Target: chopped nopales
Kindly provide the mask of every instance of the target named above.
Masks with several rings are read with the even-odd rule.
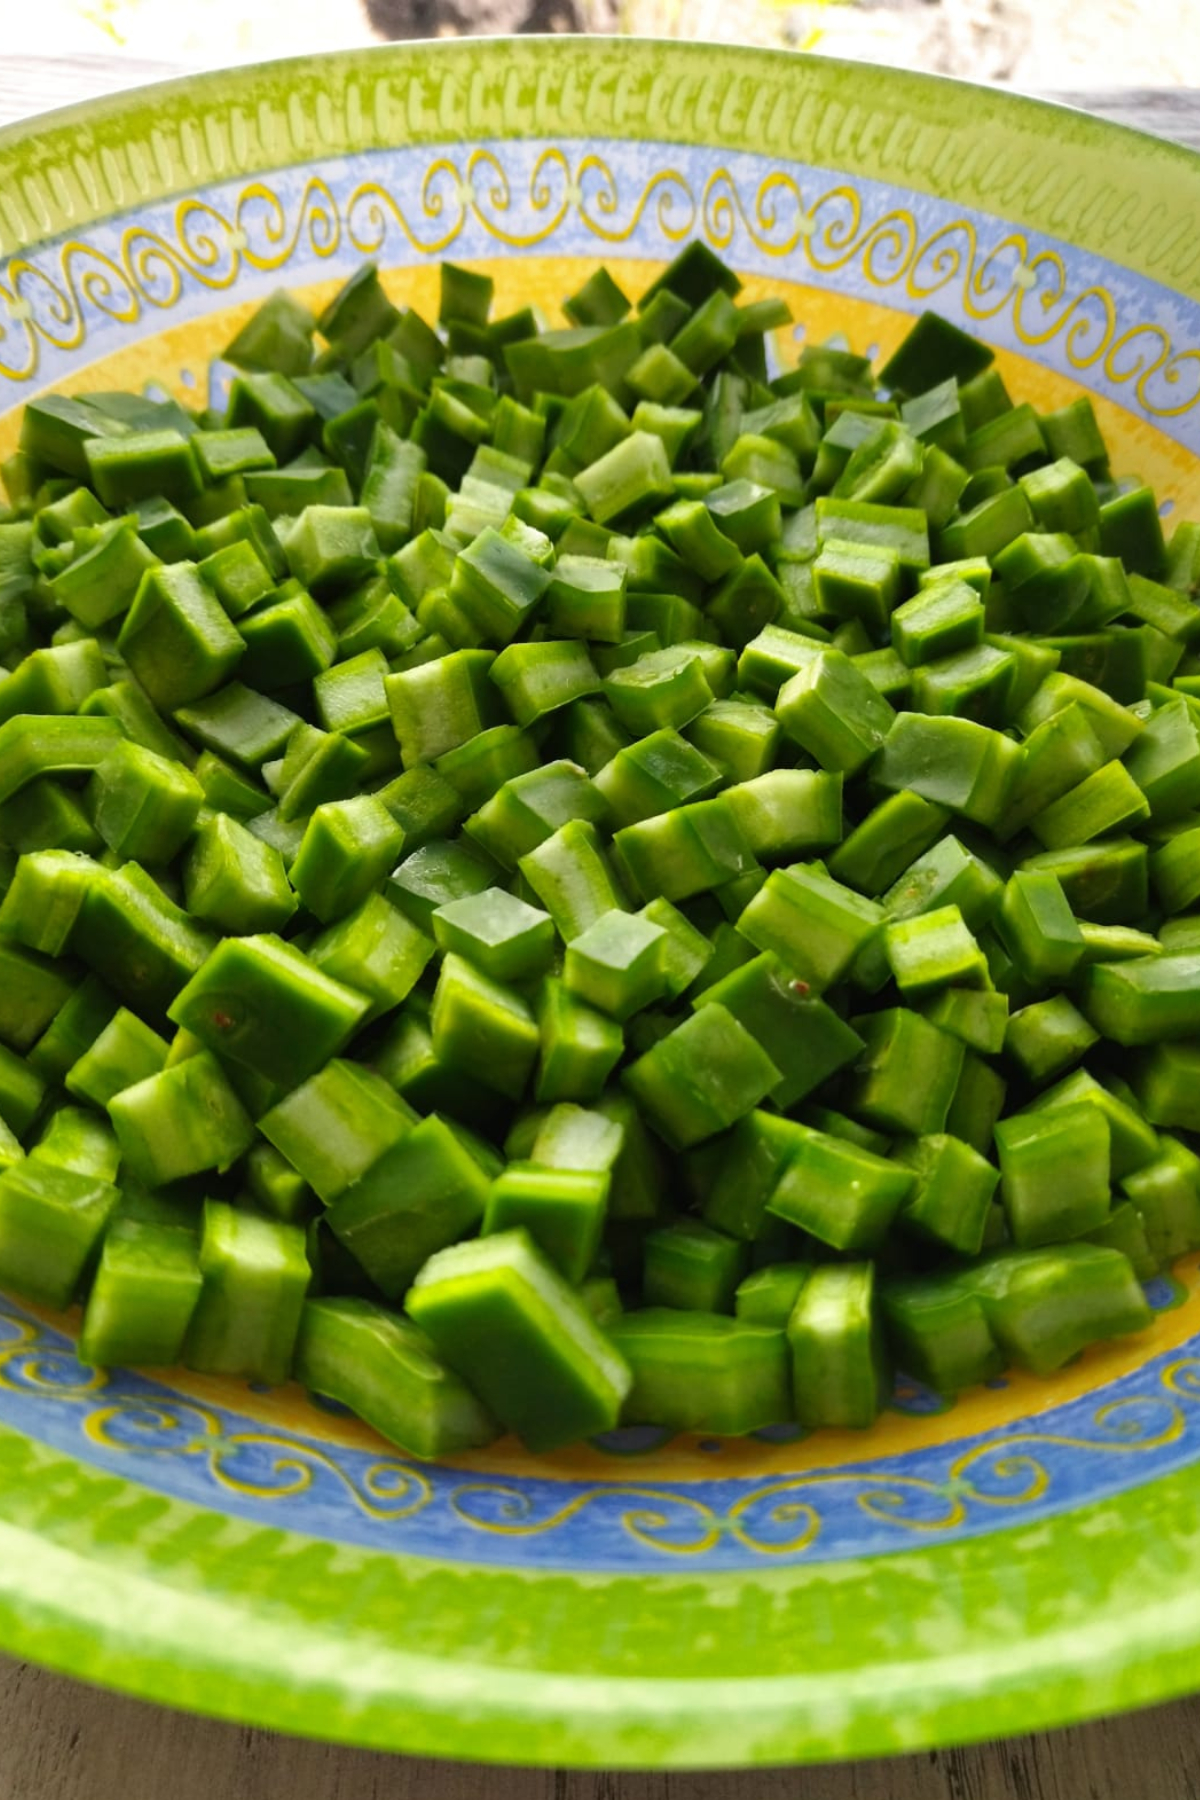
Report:
[[[517,1229],[454,1246],[431,1258],[419,1273],[409,1297],[409,1309],[452,1366],[465,1376],[492,1411],[532,1449],[548,1449],[614,1426],[631,1383],[629,1368],[619,1351],[597,1327],[578,1297],[535,1247],[525,1230]]]
[[[169,1012],[173,1022],[191,1031],[212,1050],[250,1068],[286,1089],[295,1085],[345,1045],[369,1008],[365,996],[322,973],[304,953],[274,936],[264,935],[225,940],[176,998]]]
[[[445,263],[436,322],[394,302],[368,262],[314,315],[286,292],[270,294],[223,353],[237,371],[224,413],[140,394],[38,395],[26,405],[0,523],[0,1283],[40,1305],[83,1304],[82,1356],[303,1384],[354,1411],[412,1458],[450,1456],[511,1430],[537,1452],[623,1424],[704,1433],[867,1427],[887,1400],[892,1365],[947,1397],[1014,1364],[1043,1373],[1149,1317],[1140,1285],[1200,1239],[1200,524],[1163,525],[1152,490],[1115,472],[1089,400],[1046,413],[1004,385],[989,345],[924,312],[878,372],[842,338],[796,351],[781,301],[741,298],[739,276],[694,239],[635,302],[599,268],[564,303],[569,326],[544,330],[532,305],[497,319],[490,275]]]
[[[296,1378],[314,1392],[348,1406],[394,1444],[413,1455],[433,1458],[492,1441],[497,1425],[469,1389],[438,1357],[430,1340],[414,1326],[364,1298],[319,1298],[307,1301],[301,1316],[295,1363]]]

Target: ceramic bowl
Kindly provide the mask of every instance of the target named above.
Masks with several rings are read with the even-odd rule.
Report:
[[[874,1431],[717,1440],[639,1433],[535,1461],[507,1442],[440,1466],[419,1465],[294,1389],[269,1392],[189,1375],[100,1374],[75,1360],[72,1320],[0,1300],[0,1644],[11,1652],[133,1693],[256,1724],[386,1748],[527,1763],[733,1765],[868,1755],[1041,1727],[1174,1694],[1193,1684],[1200,1639],[1200,1294],[1194,1257],[1149,1287],[1156,1321],[1144,1338],[1092,1352],[1049,1382],[1015,1374],[945,1406],[908,1383]],[[1175,517],[1200,511],[1200,157],[1081,115],[954,83],[766,52],[647,42],[553,39],[402,46],[191,78],[68,110],[0,133],[0,456],[14,446],[22,403],[46,389],[161,385],[191,402],[204,398],[211,359],[267,291],[284,283],[317,305],[366,258],[378,260],[392,294],[433,312],[441,257],[488,270],[501,312],[533,300],[550,312],[601,259],[636,293],[691,236],[704,238],[740,271],[747,297],[784,293],[799,324],[774,346],[781,363],[837,329],[859,350],[887,352],[927,305],[988,340],[1011,387],[1043,408],[1090,393],[1120,472],[1139,472]]]

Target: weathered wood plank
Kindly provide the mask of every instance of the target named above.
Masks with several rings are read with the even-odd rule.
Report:
[[[0,1658],[0,1792],[6,1800],[227,1800],[264,1800],[280,1794],[291,1800],[1008,1800],[1196,1800],[1200,1792],[1200,1701],[1184,1702],[1075,1729],[925,1756],[813,1769],[706,1774],[606,1774],[505,1770],[393,1757],[290,1739],[158,1709]]]

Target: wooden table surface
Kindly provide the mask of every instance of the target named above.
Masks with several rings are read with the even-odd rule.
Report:
[[[564,1800],[792,1800],[960,1800],[1200,1800],[1200,1698],[1082,1727],[969,1748],[878,1762],[743,1774],[595,1774],[529,1770],[495,1770],[341,1749],[195,1718],[106,1693],[0,1656],[0,1800],[277,1800]],[[0,63],[0,124],[98,93],[179,72],[170,65],[97,57],[50,59],[11,56]],[[1061,97],[1200,148],[1200,92],[1132,91]]]

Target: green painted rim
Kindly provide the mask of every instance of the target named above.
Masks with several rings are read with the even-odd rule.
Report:
[[[533,137],[648,138],[792,157],[958,200],[1075,243],[1189,295],[1200,297],[1200,156],[1147,134],[1093,119],[1080,111],[946,79],[782,52],[661,41],[548,37],[404,44],[244,67],[157,84],[67,108],[0,130],[0,256],[123,209],[203,183],[300,160],[408,144]]]
[[[335,1545],[178,1501],[0,1427],[0,1640],[9,1651],[134,1694],[240,1721],[381,1748],[490,1760],[606,1766],[735,1766],[870,1755],[1028,1730],[1174,1696],[1193,1686],[1200,1635],[1200,1475],[1187,1470],[1024,1526],[874,1557],[719,1573],[611,1574],[474,1566]],[[706,144],[807,161],[951,199],[1078,245],[1190,297],[1200,297],[1200,157],[1068,110],[940,80],[770,52],[614,40],[528,39],[395,47],[195,77],[113,97],[0,132],[0,256],[196,186],[304,160],[397,145],[568,135]]]
[[[883,1754],[1037,1729],[1171,1697],[1193,1686],[1200,1629],[1200,1486],[1189,1473],[1165,1479],[1055,1522],[897,1556],[795,1568],[765,1576],[593,1577],[539,1576],[353,1551],[198,1510],[104,1475],[7,1431],[0,1433],[0,1636],[10,1652],[139,1696],[239,1721],[376,1748],[485,1760],[601,1766],[736,1766]]]

